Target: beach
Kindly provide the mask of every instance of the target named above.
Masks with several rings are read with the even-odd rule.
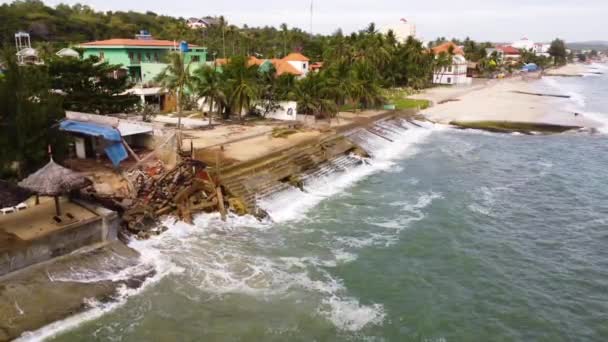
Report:
[[[536,77],[517,76],[509,79],[499,80],[491,80],[480,82],[470,87],[462,88],[449,88],[443,87],[433,88],[415,96],[417,98],[429,99],[434,105],[422,112],[425,117],[435,122],[446,124],[453,122],[490,121],[505,121],[550,124],[591,128],[601,127],[601,123],[583,115],[575,115],[576,112],[565,106],[556,105],[560,100],[565,101],[570,95],[542,89],[542,81]],[[577,64],[571,64],[552,70],[552,72],[560,74],[572,74],[585,72],[584,66]],[[549,96],[536,96],[541,93]]]

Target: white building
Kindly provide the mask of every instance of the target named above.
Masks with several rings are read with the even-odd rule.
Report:
[[[189,28],[193,29],[206,28],[218,24],[218,19],[209,17],[201,18],[196,18],[192,17],[187,20],[186,23],[187,24]]]
[[[540,43],[536,43],[534,46],[533,52],[538,56],[541,56],[550,57],[549,51],[550,47],[550,44]]]
[[[433,84],[456,85],[470,85],[472,82],[472,78],[467,77],[467,62],[464,56],[464,52],[461,47],[459,47],[452,42],[447,42],[432,49],[433,53],[438,57],[441,53],[452,53],[452,64],[446,67],[443,67],[435,70],[433,74]]]
[[[527,38],[523,38],[520,40],[516,41],[509,45],[517,49],[531,51],[533,51],[535,47],[535,42],[532,41]]]
[[[398,24],[389,25],[382,28],[381,32],[386,35],[389,31],[393,31],[396,38],[400,43],[404,43],[410,36],[416,38],[416,25],[412,22],[405,19],[401,19]]]
[[[310,59],[300,53],[291,53],[280,60],[283,62],[287,62],[290,65],[301,74],[302,77],[306,76],[310,70]]]

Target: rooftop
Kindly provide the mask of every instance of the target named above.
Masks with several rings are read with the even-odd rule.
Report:
[[[145,47],[153,47],[174,48],[178,48],[180,43],[179,41],[162,40],[154,39],[130,39],[117,38],[113,39],[89,42],[81,44],[81,46],[86,47],[97,47],[122,46]],[[189,44],[190,47],[200,47],[197,45]]]
[[[283,58],[281,59],[284,61],[295,61],[308,62],[309,60],[310,59],[300,53],[291,53]]]
[[[444,53],[449,53],[451,47],[453,49],[453,53],[457,55],[464,55],[464,53],[463,49],[454,43],[452,42],[447,42],[432,48],[433,53],[437,55],[437,54]]]

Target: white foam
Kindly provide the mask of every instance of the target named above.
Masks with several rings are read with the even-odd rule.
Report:
[[[126,304],[129,297],[139,294],[168,275],[182,273],[183,269],[177,266],[164,257],[156,247],[164,240],[160,237],[156,237],[149,240],[141,241],[133,240],[129,245],[140,253],[140,263],[114,274],[108,272],[104,272],[96,276],[91,274],[91,271],[78,270],[71,276],[52,278],[53,281],[83,282],[88,283],[98,281],[116,281],[125,280],[139,275],[146,274],[153,269],[155,273],[150,277],[146,278],[140,288],[128,288],[124,285],[118,286],[116,295],[113,301],[106,303],[102,303],[92,299],[84,300],[89,309],[65,319],[52,323],[32,332],[24,332],[16,341],[39,341],[53,337],[61,333],[75,328],[86,322],[97,319],[106,314]],[[165,232],[170,235],[175,232]]]
[[[432,133],[433,129],[413,127],[398,137],[393,143],[379,139],[374,140],[374,145],[378,148],[373,151],[374,157],[366,163],[351,168],[343,173],[335,173],[310,181],[305,184],[306,193],[293,189],[271,196],[260,201],[259,206],[268,212],[274,221],[281,222],[296,220],[304,218],[306,213],[320,202],[342,191],[372,174],[382,171],[388,171],[394,168],[400,168],[395,161],[400,158],[410,157],[418,152],[414,146],[426,140]]]
[[[358,331],[368,325],[373,324],[377,325],[382,323],[386,315],[382,305],[378,304],[368,305],[362,305],[356,300],[352,298],[345,299],[334,296],[323,300],[323,306],[319,309],[319,313],[328,319],[339,329],[347,331]]]

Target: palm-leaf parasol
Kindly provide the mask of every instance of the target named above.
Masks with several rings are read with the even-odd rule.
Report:
[[[55,198],[55,202],[57,215],[61,215],[58,196],[86,187],[90,182],[87,178],[80,174],[64,167],[56,163],[51,159],[49,163],[20,182],[19,185],[39,195],[46,196],[51,196]]]
[[[8,182],[9,181],[0,180],[0,208],[12,207],[15,206],[29,198],[32,194],[32,192],[24,188],[20,187],[15,184]]]

